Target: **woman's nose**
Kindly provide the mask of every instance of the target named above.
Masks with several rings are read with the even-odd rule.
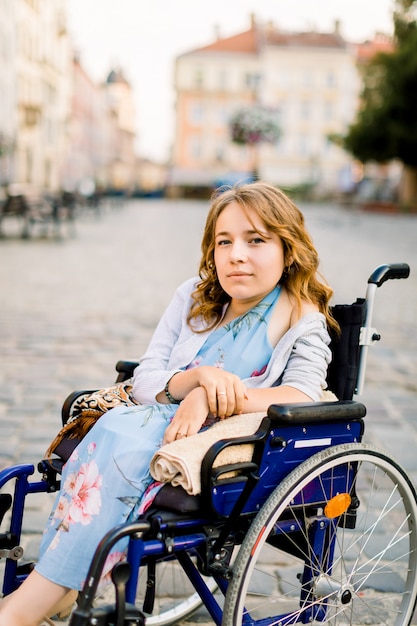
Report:
[[[230,251],[230,258],[232,262],[240,262],[245,261],[247,257],[246,248],[245,243],[238,240],[235,240],[232,245]]]

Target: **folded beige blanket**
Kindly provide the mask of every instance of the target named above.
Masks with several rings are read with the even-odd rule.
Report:
[[[151,461],[150,470],[152,477],[156,480],[162,482],[169,482],[174,486],[182,486],[191,495],[198,495],[201,491],[201,466],[203,458],[210,447],[219,440],[250,435],[255,433],[266,414],[265,411],[232,416],[216,423],[206,430],[190,437],[176,440],[161,447],[154,455]],[[241,462],[251,461],[253,451],[253,444],[240,444],[235,446],[230,446],[221,451],[214,461],[213,467]],[[324,391],[321,401],[333,401],[338,399],[330,392]]]
[[[170,482],[174,486],[180,485],[191,495],[198,495],[201,490],[200,474],[202,461],[208,449],[218,440],[253,434],[257,430],[260,423],[265,416],[265,412],[237,415],[217,422],[206,430],[186,438],[178,439],[161,447],[153,456],[150,466],[150,472],[154,479],[163,482]],[[253,444],[244,444],[228,447],[219,454],[214,463],[214,467],[231,463],[242,462],[250,460],[253,453]]]

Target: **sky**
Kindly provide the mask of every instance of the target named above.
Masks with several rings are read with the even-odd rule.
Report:
[[[216,29],[223,38],[249,29],[251,13],[261,22],[272,21],[277,28],[296,31],[314,28],[323,32],[332,32],[336,20],[340,21],[342,35],[350,41],[359,42],[373,37],[375,32],[392,33],[392,13],[394,0],[110,0],[67,0],[69,29],[76,49],[84,67],[93,80],[100,82],[105,80],[110,70],[120,67],[133,88],[137,122],[137,151],[139,156],[162,162],[168,158],[173,136],[175,99],[173,87],[174,61],[176,56],[214,42]]]

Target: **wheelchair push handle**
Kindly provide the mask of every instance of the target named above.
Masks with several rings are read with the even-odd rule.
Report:
[[[373,342],[380,339],[380,335],[372,327],[374,300],[377,288],[388,280],[395,279],[407,279],[410,273],[410,266],[406,263],[396,263],[392,264],[385,264],[376,268],[368,279],[368,285],[366,294],[367,310],[366,318],[364,328],[361,329],[361,348],[356,388],[355,393],[359,396],[363,391],[368,347]]]
[[[405,279],[409,277],[410,271],[410,266],[406,263],[396,263],[392,264],[385,264],[380,266],[375,269],[371,275],[368,280],[368,284],[374,284],[379,287],[388,280],[395,279]]]

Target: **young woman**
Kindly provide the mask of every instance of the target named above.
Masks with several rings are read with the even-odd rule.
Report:
[[[318,401],[326,385],[325,380],[330,357],[328,329],[336,329],[336,324],[329,313],[329,300],[333,291],[317,276],[318,256],[305,226],[303,215],[284,193],[269,184],[257,182],[223,191],[214,198],[205,226],[199,275],[180,286],[162,318],[133,378],[133,395],[138,405],[116,407],[103,415],[75,450],[64,468],[61,490],[44,535],[37,567],[18,590],[3,602],[0,612],[0,626],[33,626],[41,622],[42,616],[55,614],[57,603],[64,604],[69,590],[81,589],[93,554],[100,539],[111,528],[124,521],[133,519],[146,508],[159,486],[152,484],[149,468],[151,457],[161,445],[197,433],[210,419],[266,410],[272,403]],[[109,567],[122,557],[124,546],[119,544],[109,558]]]

